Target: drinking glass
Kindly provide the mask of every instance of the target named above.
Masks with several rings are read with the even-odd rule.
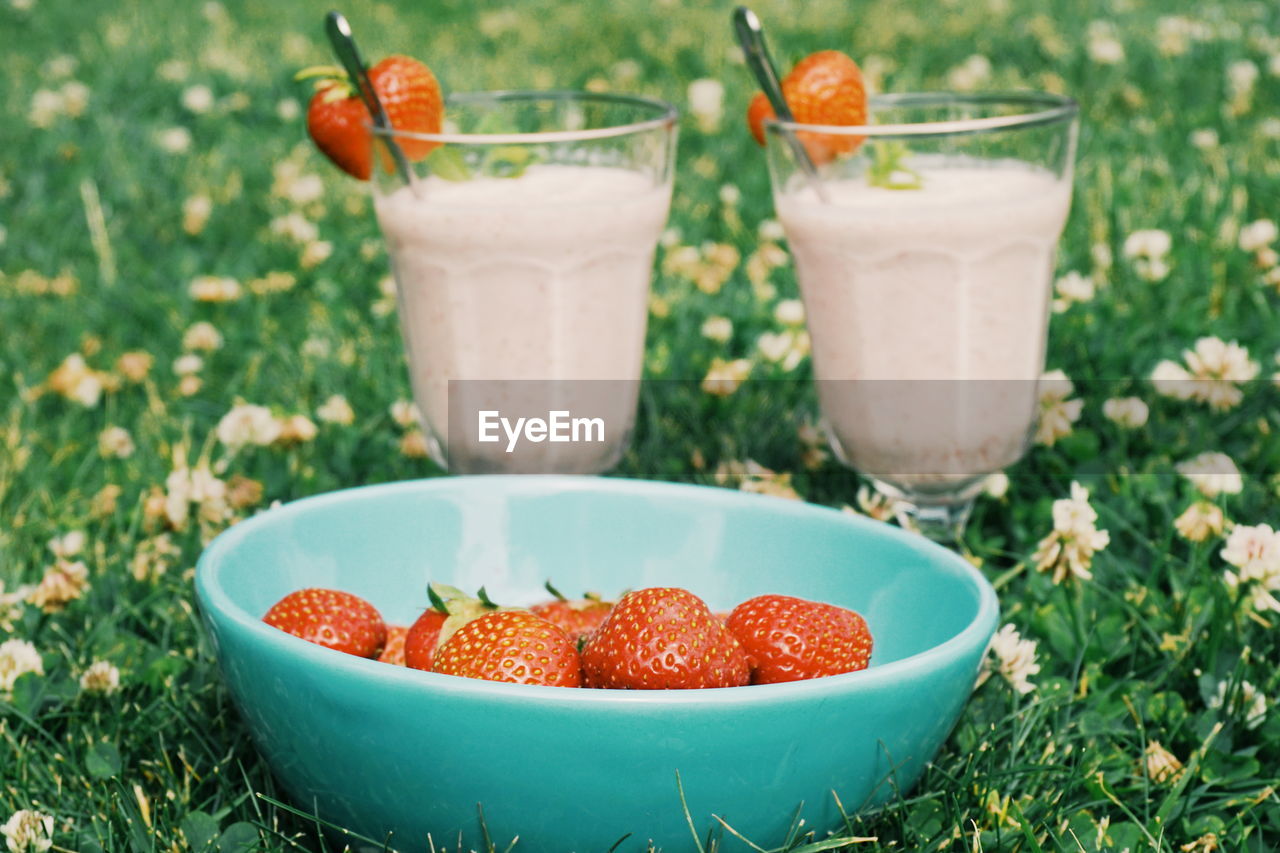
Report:
[[[413,390],[432,458],[453,473],[599,473],[615,465],[627,445],[633,423],[642,366],[653,255],[669,211],[677,114],[671,104],[633,96],[554,91],[461,93],[447,98],[443,132],[419,134],[374,129],[376,212],[396,280],[400,321]],[[406,155],[400,168],[391,141]]]
[[[1078,109],[1074,100],[1056,95],[915,93],[872,97],[867,126],[833,127],[766,121],[768,157],[776,211],[789,241],[811,334],[813,367],[823,421],[837,457],[869,478],[878,491],[896,502],[901,522],[941,541],[957,538],[987,477],[1022,458],[1038,412],[1037,382],[1043,371],[1056,245],[1069,212]]]

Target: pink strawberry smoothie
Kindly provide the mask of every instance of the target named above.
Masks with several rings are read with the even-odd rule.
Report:
[[[822,409],[838,451],[864,473],[917,492],[932,485],[944,490],[1002,468],[1020,458],[1037,410],[1036,382],[1043,369],[1055,247],[1070,208],[1070,181],[1014,163],[944,162],[924,161],[922,189],[898,190],[870,186],[865,180],[827,181],[828,205],[800,180],[776,194],[775,203],[793,252],[812,339],[813,363]]]
[[[452,469],[592,473],[609,468],[624,449],[631,426],[643,361],[648,292],[654,249],[668,212],[671,188],[639,172],[610,167],[537,165],[515,178],[482,177],[457,183],[434,177],[378,198],[375,206],[397,281],[401,321],[414,393],[439,460],[447,448]],[[603,442],[522,442],[509,454],[505,435],[496,443],[480,442],[476,424],[463,423],[462,435],[450,435],[450,380],[559,380],[553,383],[455,385],[454,403],[468,411],[491,410],[514,416],[557,410],[600,416],[606,424]]]

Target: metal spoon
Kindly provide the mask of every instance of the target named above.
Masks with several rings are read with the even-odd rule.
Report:
[[[753,73],[774,110],[776,117],[783,122],[794,122],[794,117],[785,99],[778,74],[765,42],[763,27],[755,13],[744,5],[734,9],[732,19],[737,38],[743,50],[747,65]],[[804,146],[794,134],[784,128],[783,134],[791,147],[793,154],[811,186],[821,201],[829,202],[816,167]]]
[[[326,17],[326,32],[336,55],[354,83],[371,116],[376,127],[387,132],[383,137],[394,161],[397,171],[404,182],[411,187],[415,184],[413,172],[405,155],[391,134],[393,129],[390,120],[373,87],[353,37],[351,28],[345,16],[336,11],[330,11]]]

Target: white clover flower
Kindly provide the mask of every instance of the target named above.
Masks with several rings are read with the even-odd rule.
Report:
[[[1176,783],[1183,773],[1183,764],[1168,750],[1155,740],[1149,742],[1144,752],[1144,760],[1147,776],[1154,782],[1158,784],[1171,784]]]
[[[390,414],[394,423],[403,428],[408,428],[418,425],[421,421],[419,409],[413,401],[401,399],[394,402],[390,408]]]
[[[998,672],[1018,694],[1024,695],[1034,691],[1035,686],[1030,679],[1042,670],[1037,661],[1037,642],[1022,638],[1014,625],[1010,623],[1003,626],[992,638],[989,645],[989,657],[985,658],[983,664],[983,673],[979,678],[979,684],[992,674],[991,656],[995,659],[994,672]]]
[[[1206,498],[1213,498],[1223,494],[1239,494],[1243,487],[1243,479],[1233,460],[1225,454],[1218,452],[1206,452],[1176,465],[1176,470],[1192,483]]]
[[[713,133],[719,129],[724,114],[724,86],[717,78],[703,78],[692,81],[688,86],[687,97],[690,112],[693,116],[700,131],[704,133]]]
[[[780,222],[774,219],[767,219],[760,222],[757,230],[759,239],[765,242],[779,242],[785,239],[785,231]]]
[[[726,360],[718,358],[714,358],[710,367],[701,384],[702,391],[715,396],[728,396],[734,393],[749,374],[752,366],[750,361],[746,359]]]
[[[331,256],[334,248],[332,241],[313,241],[304,246],[299,262],[302,268],[309,269],[317,266]]]
[[[1191,542],[1203,542],[1212,537],[1221,535],[1226,525],[1224,513],[1220,507],[1207,501],[1199,500],[1193,503],[1180,515],[1174,521],[1174,527],[1179,535]]]
[[[778,302],[774,309],[774,318],[781,324],[787,326],[800,326],[804,324],[806,316],[803,302],[798,299],[786,299]]]
[[[968,57],[965,61],[948,72],[947,80],[949,88],[956,91],[965,92],[976,90],[991,79],[992,67],[990,60],[984,55],[976,54]]]
[[[727,207],[735,207],[741,202],[741,191],[735,184],[727,183],[720,187],[718,194],[719,199],[722,204]]]
[[[108,661],[98,660],[92,663],[81,676],[79,680],[80,689],[84,692],[108,695],[116,691],[120,684],[120,673],[117,667]]]
[[[355,414],[349,403],[344,396],[335,394],[329,397],[316,411],[317,417],[323,422],[341,425],[351,425],[355,419]]]
[[[318,227],[300,213],[294,212],[283,216],[277,217],[270,222],[269,229],[273,235],[280,236],[300,245],[305,245],[318,240]]]
[[[62,109],[65,115],[72,117],[83,115],[89,104],[90,90],[87,85],[79,81],[72,80],[65,83],[59,91],[62,98]]]
[[[766,332],[760,335],[757,340],[757,349],[765,360],[776,363],[782,361],[791,347],[791,337],[787,332],[775,333]]]
[[[902,503],[864,484],[860,486],[855,496],[858,512],[877,521],[888,522],[895,518]]]
[[[1266,697],[1250,682],[1242,680],[1227,709],[1229,713],[1242,714],[1247,729],[1257,729],[1265,720],[1268,708]],[[1227,705],[1227,694],[1231,692],[1229,683],[1225,680],[1218,683],[1215,694],[1207,703],[1209,708],[1220,709]]]
[[[241,284],[233,278],[206,275],[199,276],[192,280],[189,286],[189,294],[196,301],[214,303],[224,303],[238,300],[242,294]]]
[[[1240,569],[1242,579],[1258,579],[1268,577],[1280,571],[1280,531],[1274,530],[1267,524],[1260,524],[1255,526],[1237,525],[1233,528],[1220,554],[1224,561]]]
[[[1276,117],[1270,117],[1259,122],[1257,128],[1260,135],[1266,139],[1280,139],[1280,118]],[[1275,75],[1280,77],[1280,71],[1275,71]],[[1280,67],[1280,62],[1277,66]]]
[[[1053,303],[1053,309],[1055,313],[1063,313],[1073,304],[1087,302],[1094,298],[1096,290],[1093,279],[1072,270],[1055,281],[1055,289],[1057,296]]]
[[[215,101],[212,91],[208,86],[201,84],[188,87],[184,90],[181,97],[181,102],[184,108],[195,114],[204,114],[213,108]]]
[[[1091,60],[1099,64],[1108,65],[1120,64],[1125,58],[1125,49],[1119,39],[1114,26],[1109,21],[1095,20],[1090,22],[1087,31],[1087,52]]]
[[[193,141],[190,131],[183,127],[173,127],[157,133],[156,143],[165,152],[171,154],[180,154],[189,150]]]
[[[211,521],[221,521],[231,513],[226,501],[226,483],[220,479],[203,462],[193,469],[181,463],[166,477],[164,503],[164,514],[170,525],[176,529],[183,529],[189,517],[191,504],[197,505],[201,518]]]
[[[119,426],[108,426],[99,433],[98,440],[98,446],[99,454],[104,458],[116,458],[123,459],[132,456],[136,449],[134,442],[128,430]]]
[[[1149,416],[1149,409],[1147,405],[1142,399],[1134,397],[1112,398],[1105,401],[1103,405],[1103,413],[1106,418],[1119,426],[1130,429],[1140,428],[1147,423]]]
[[[1161,258],[1168,254],[1172,247],[1171,237],[1168,232],[1157,229],[1147,229],[1133,232],[1126,239],[1123,246],[1123,254],[1127,259],[1142,258],[1150,259]]]
[[[1237,97],[1246,96],[1251,93],[1260,74],[1258,66],[1250,60],[1237,60],[1227,67],[1227,75],[1228,85],[1233,95]]]
[[[706,319],[701,327],[701,335],[710,340],[721,343],[727,342],[732,337],[733,325],[729,318],[721,316],[711,316]]]
[[[1238,236],[1239,247],[1246,252],[1258,252],[1271,246],[1280,234],[1274,221],[1267,219],[1262,219],[1250,223],[1242,227]]]
[[[182,225],[185,232],[192,235],[196,235],[202,232],[212,212],[212,201],[207,195],[195,195],[185,199],[182,208],[183,216]]]
[[[11,692],[18,678],[27,673],[44,674],[42,658],[32,643],[16,638],[11,638],[0,644],[0,696]]]
[[[265,446],[270,444],[278,438],[280,433],[280,424],[268,408],[264,406],[244,403],[237,403],[220,420],[215,431],[218,440],[224,445],[233,450],[249,445]]]
[[[1076,482],[1072,482],[1069,498],[1056,500],[1052,507],[1054,530],[1042,539],[1032,557],[1037,572],[1052,572],[1053,583],[1058,584],[1070,578],[1085,580],[1092,579],[1091,566],[1093,555],[1106,547],[1110,543],[1109,532],[1096,529],[1097,514],[1090,504],[1088,490]]]
[[[48,129],[65,111],[63,97],[60,92],[44,89],[37,89],[33,94],[30,109],[28,113],[28,120],[35,128]]]
[[[74,74],[78,68],[80,62],[75,56],[68,54],[61,54],[51,58],[45,63],[43,70],[46,75],[54,79],[67,78]]]
[[[194,351],[215,351],[223,346],[223,338],[220,332],[210,323],[206,321],[200,321],[189,327],[184,333],[182,343],[184,349]]]
[[[1084,401],[1080,399],[1069,399],[1074,392],[1074,385],[1061,369],[1055,369],[1042,375],[1039,386],[1039,416],[1035,437],[1035,442],[1051,447],[1059,439],[1071,434],[1074,424],[1080,417],[1083,411]]]
[[[65,605],[81,597],[89,587],[87,566],[82,561],[70,562],[60,559],[55,564],[47,568],[41,580],[30,593],[27,600],[47,613],[59,612]]]
[[[1010,486],[1010,480],[1007,474],[1002,471],[998,471],[987,476],[983,482],[983,492],[989,496],[998,500],[1004,498],[1007,493]]]
[[[173,364],[173,371],[176,375],[184,377],[194,375],[203,369],[204,361],[202,357],[193,353],[187,353],[175,360]]]
[[[1210,128],[1201,128],[1193,131],[1189,137],[1189,143],[1198,150],[1203,151],[1209,151],[1217,149],[1220,145],[1220,138],[1217,130]]]
[[[284,98],[279,101],[276,106],[276,111],[277,117],[286,122],[291,122],[297,119],[301,114],[301,105],[295,98]]]
[[[308,173],[299,175],[295,180],[290,183],[286,192],[286,198],[295,205],[303,206],[321,199],[324,193],[324,182],[318,174]]]
[[[1223,579],[1228,588],[1234,590],[1242,584],[1248,584],[1249,605],[1257,612],[1273,611],[1280,612],[1280,600],[1273,594],[1280,591],[1280,531],[1274,531],[1269,525],[1261,524],[1254,526],[1238,525],[1233,528],[1220,555],[1225,562],[1237,568],[1239,572],[1225,571]]]
[[[27,599],[34,587],[33,585],[21,585],[10,591],[6,591],[4,582],[0,579],[0,632],[9,632],[13,630],[14,622],[20,618]]]
[[[9,853],[46,853],[52,846],[54,823],[53,817],[36,811],[23,809],[15,812],[0,828],[0,835],[4,836]]]
[[[87,544],[87,536],[84,530],[72,530],[59,537],[54,538],[47,543],[49,549],[55,557],[62,559],[68,559],[81,553]]]
[[[1238,404],[1244,398],[1240,385],[1257,377],[1261,366],[1250,359],[1248,351],[1236,342],[1226,342],[1216,337],[1206,336],[1198,339],[1192,349],[1184,350],[1185,368],[1168,360],[1160,362],[1153,371],[1152,379],[1158,392],[1169,397],[1202,402],[1217,410],[1226,410]]]

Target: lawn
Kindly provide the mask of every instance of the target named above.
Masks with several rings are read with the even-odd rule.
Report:
[[[307,143],[302,115],[310,90],[291,79],[297,69],[329,60],[319,5],[303,3],[0,0],[0,469],[0,815],[10,850],[154,850],[340,850],[286,803],[228,701],[199,623],[190,581],[202,544],[224,527],[276,502],[359,484],[438,475],[402,402],[410,397],[386,263],[365,187],[338,174]],[[1280,345],[1280,190],[1280,6],[1260,2],[819,0],[757,3],[782,65],[823,47],[849,51],[880,90],[1029,88],[1074,94],[1082,103],[1082,131],[1073,211],[1061,244],[1047,366],[1069,378],[1043,400],[1053,428],[979,500],[962,549],[999,588],[1006,629],[961,723],[915,790],[852,822],[860,850],[1280,850],[1280,562],[1280,402],[1273,382]],[[647,373],[656,382],[620,475],[720,484],[885,515],[813,435],[814,401],[794,304],[795,280],[773,217],[764,158],[740,120],[754,87],[732,49],[728,5],[678,2],[352,3],[344,8],[369,56],[405,52],[427,60],[450,90],[565,87],[636,92],[668,99],[683,110],[675,200],[652,291]],[[228,447],[216,426],[239,403],[268,407],[283,435],[262,446]],[[749,367],[750,379],[728,395],[706,393],[703,378]]]

